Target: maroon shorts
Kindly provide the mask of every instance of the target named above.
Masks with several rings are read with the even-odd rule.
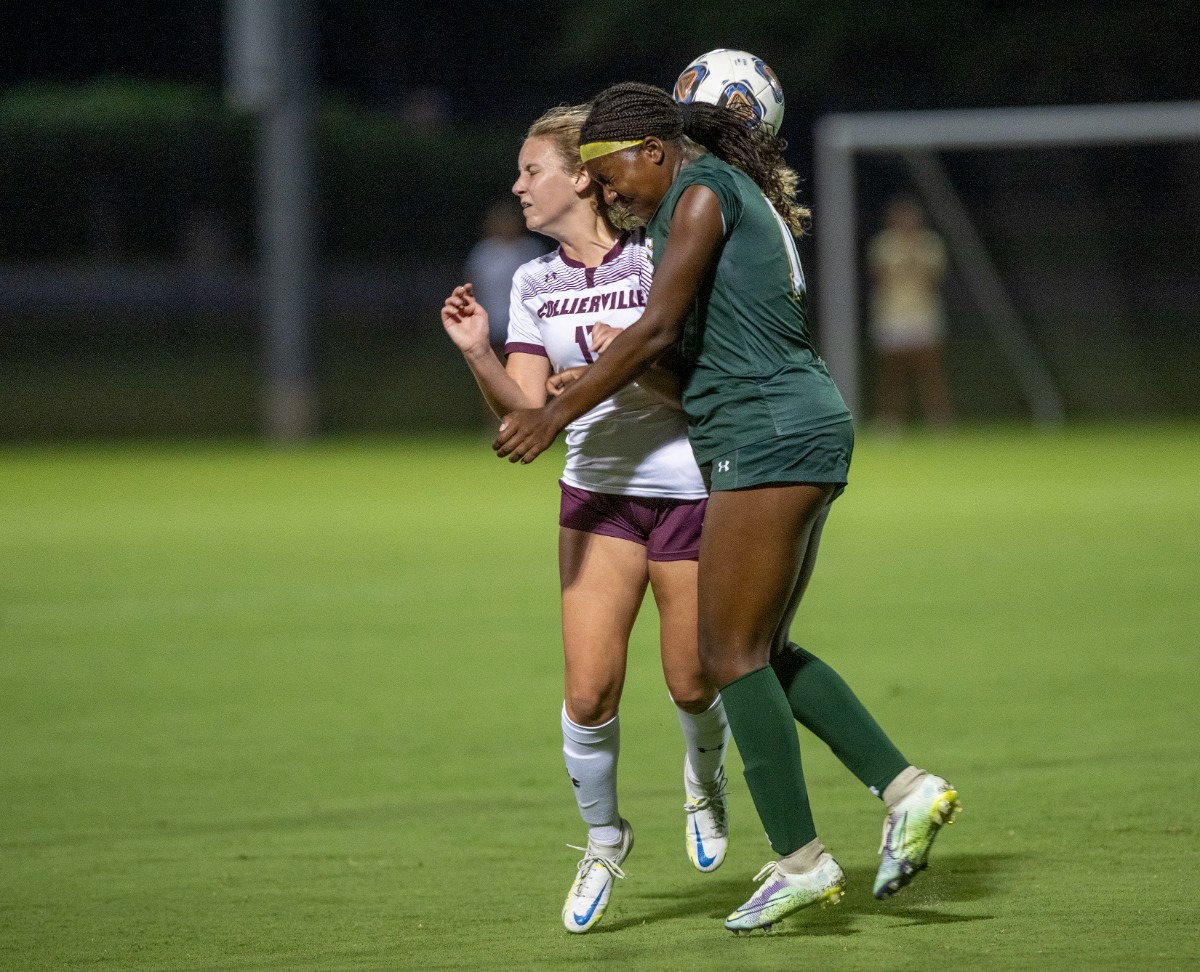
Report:
[[[574,487],[560,481],[562,496],[560,508],[560,526],[584,532],[630,540],[646,547],[648,561],[698,560],[701,530],[707,499],[691,500],[617,495],[592,492]]]

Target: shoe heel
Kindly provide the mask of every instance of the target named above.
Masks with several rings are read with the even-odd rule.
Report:
[[[958,798],[957,791],[952,789],[943,792],[930,810],[930,817],[939,826],[953,823],[958,814],[962,812],[962,806]]]
[[[826,908],[834,906],[840,903],[845,893],[844,887],[839,886],[831,889],[823,896],[819,903],[821,908]]]

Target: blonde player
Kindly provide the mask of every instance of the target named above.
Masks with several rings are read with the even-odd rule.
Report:
[[[722,702],[700,669],[697,645],[697,559],[707,491],[690,449],[674,373],[659,371],[605,399],[570,425],[561,490],[559,551],[566,695],[561,717],[565,762],[589,838],[561,914],[568,932],[587,932],[601,917],[633,843],[633,828],[618,812],[619,703],[624,682],[629,635],[648,585],[659,609],[662,666],[685,739],[685,845],[693,865],[703,872],[717,869],[728,847],[723,760],[729,733]],[[505,365],[488,345],[488,317],[467,283],[456,288],[441,310],[444,328],[466,359],[483,395],[497,416],[546,403],[551,377],[593,362],[615,333],[642,316],[653,270],[642,230],[624,233],[615,227],[579,157],[579,129],[587,114],[586,106],[553,108],[531,126],[519,155],[519,175],[513,187],[529,229],[559,242],[557,250],[523,265],[513,279]]]

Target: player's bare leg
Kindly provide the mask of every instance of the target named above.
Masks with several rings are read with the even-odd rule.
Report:
[[[793,621],[814,573],[820,546],[821,537],[832,506],[828,502],[817,514],[810,530],[802,555],[798,575],[783,615],[772,640],[772,657],[779,653],[788,642]]]
[[[576,724],[596,726],[616,716],[625,675],[628,640],[649,580],[645,548],[630,541],[560,527],[559,553],[564,654],[564,684],[567,713]]]
[[[630,541],[560,527],[560,576],[562,591],[565,699],[562,720],[565,758],[581,815],[589,827],[588,841],[562,911],[564,927],[572,933],[587,932],[604,914],[615,879],[625,875],[620,866],[633,846],[632,828],[618,814],[616,785],[619,738],[618,708],[625,675],[628,640],[649,578],[644,547]]]
[[[794,721],[783,689],[768,663],[777,631],[794,600],[812,533],[834,489],[824,484],[782,484],[742,490],[714,492],[710,497],[702,539],[699,586],[699,640],[702,664],[720,686],[745,768],[745,777],[770,843],[780,858],[769,862],[754,879],[763,881],[753,896],[726,918],[726,928],[739,932],[765,927],[806,906],[836,902],[842,895],[845,876],[817,839],[803,776]]]
[[[668,689],[675,703],[685,741],[684,780],[685,848],[692,865],[704,873],[716,870],[724,860],[729,845],[725,777],[723,765],[728,742],[728,722],[715,688],[703,674],[699,663],[697,631],[697,562],[693,560],[671,561],[651,561],[649,565],[652,588],[660,617],[660,638],[662,665]]]
[[[688,712],[698,714],[707,709],[716,697],[716,690],[705,677],[699,663],[697,625],[697,585],[698,563],[694,560],[649,562],[651,587],[660,619],[660,641],[662,665],[667,687],[676,705]]]
[[[820,484],[783,484],[750,489],[713,492],[709,500],[702,539],[698,591],[699,648],[701,661],[710,679],[722,686],[766,665],[785,614],[799,603],[797,590],[810,540],[834,487]]]

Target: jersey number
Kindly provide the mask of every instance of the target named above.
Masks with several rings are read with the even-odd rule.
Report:
[[[577,343],[581,350],[584,359],[587,364],[591,364],[595,362],[590,349],[590,336],[593,329],[592,325],[585,326],[577,326],[575,330],[575,338]]]
[[[772,204],[767,200],[772,214],[779,227],[782,236],[790,267],[793,293],[796,297],[800,297],[806,289],[804,275],[794,237],[783,219]]]

